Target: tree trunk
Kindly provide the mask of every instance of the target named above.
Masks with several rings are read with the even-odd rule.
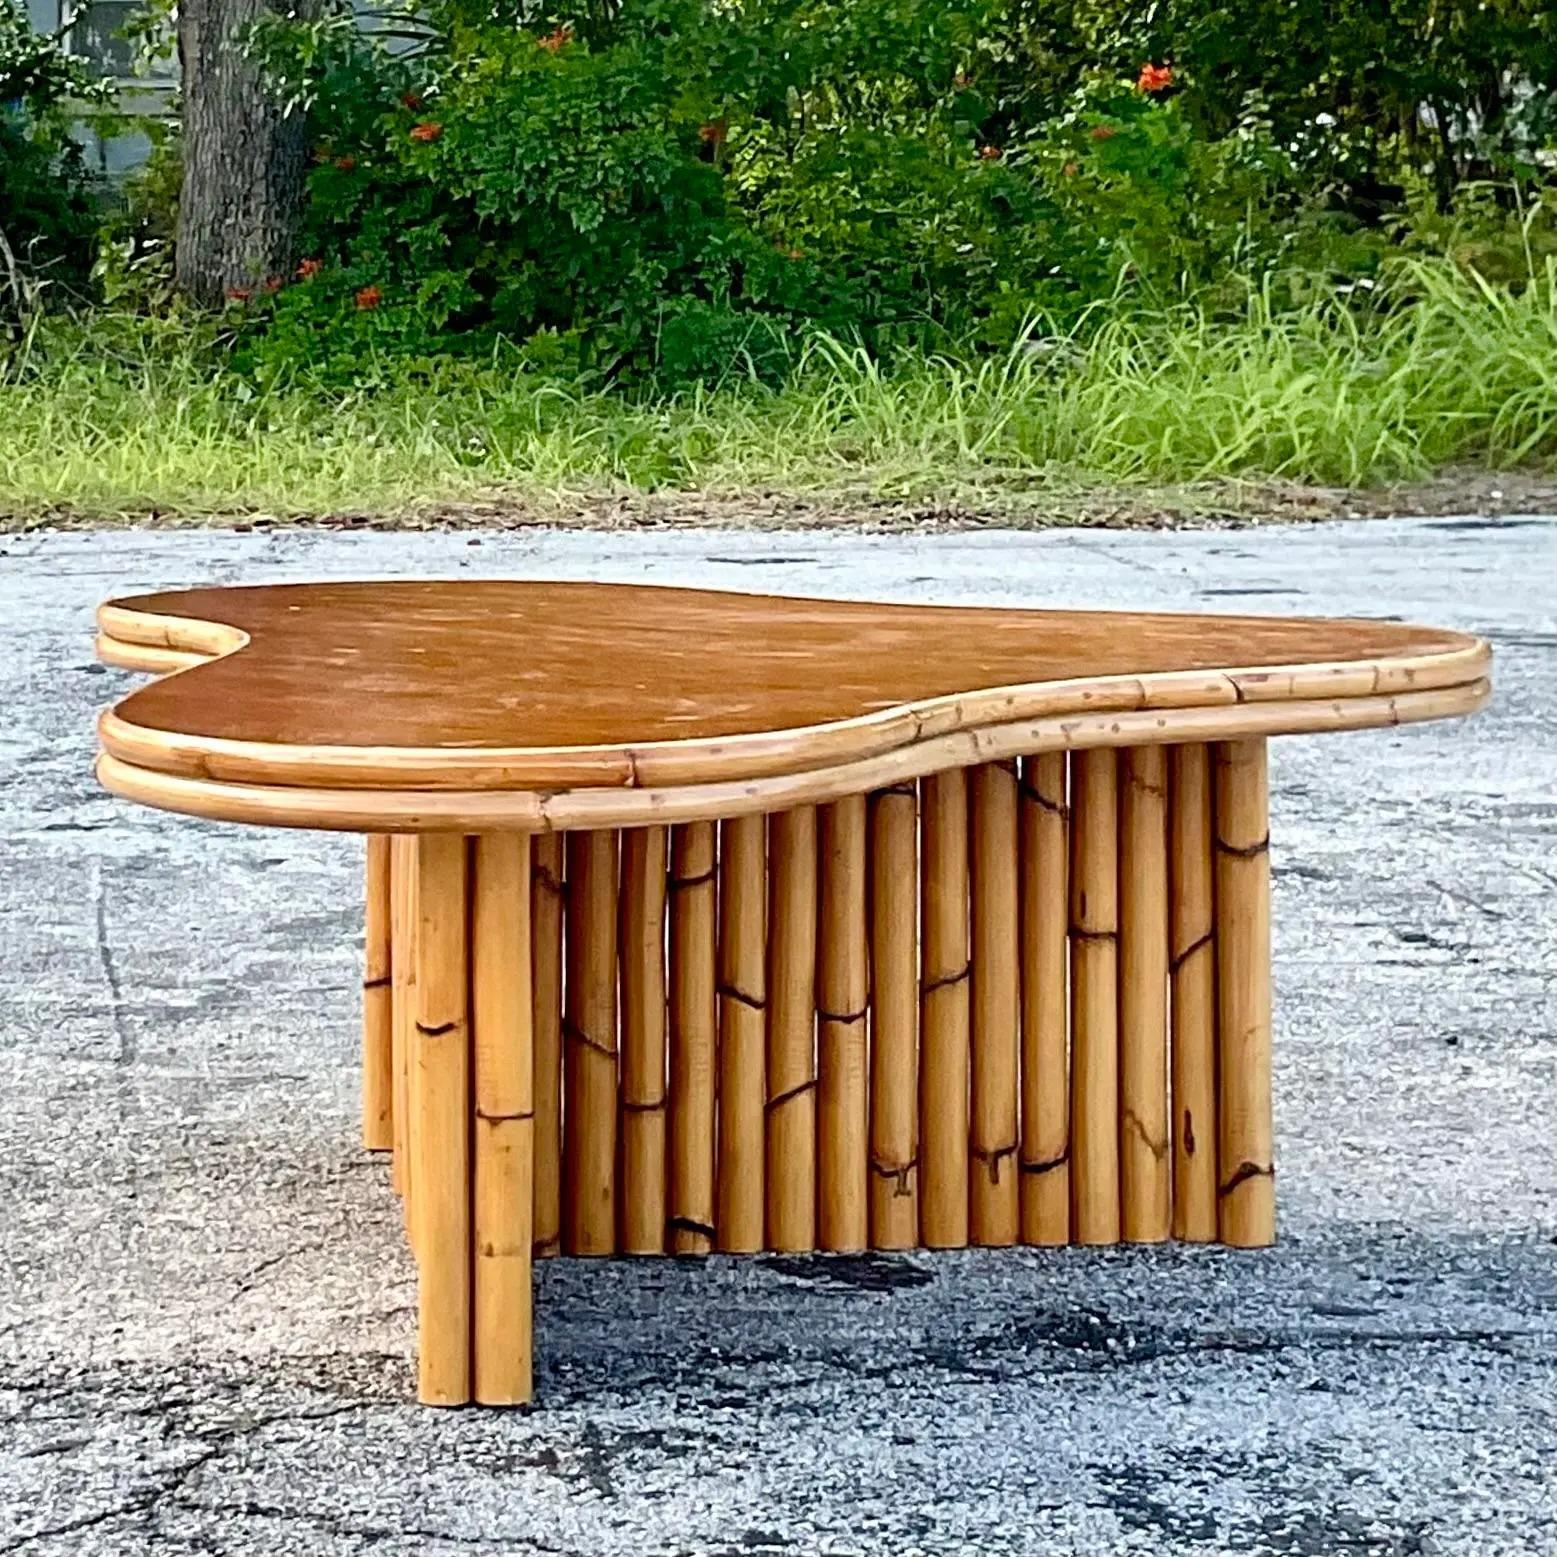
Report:
[[[179,209],[175,267],[178,287],[190,299],[205,306],[218,306],[229,292],[255,289],[271,278],[286,279],[296,262],[296,243],[307,161],[306,124],[301,112],[286,117],[267,97],[239,42],[244,29],[267,10],[266,0],[180,0],[178,34],[182,74],[183,178]],[[290,14],[303,14],[307,8],[291,5]]]

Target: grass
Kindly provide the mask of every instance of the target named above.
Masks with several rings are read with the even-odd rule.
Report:
[[[53,515],[384,513],[506,492],[533,499],[616,490],[776,491],[970,503],[1060,486],[1258,479],[1355,486],[1421,478],[1449,465],[1502,469],[1551,462],[1557,449],[1557,272],[1549,259],[1517,290],[1498,289],[1446,261],[1402,264],[1366,305],[1335,299],[1280,313],[1256,293],[1239,318],[1217,318],[1191,305],[1153,316],[1106,310],[1063,335],[1033,330],[1005,356],[881,365],[862,352],[825,339],[808,346],[796,378],[776,392],[748,383],[656,402],[636,402],[482,364],[448,363],[345,394],[298,387],[257,391],[167,325],[108,319],[68,335],[55,327],[0,362],[0,515],[25,522]]]

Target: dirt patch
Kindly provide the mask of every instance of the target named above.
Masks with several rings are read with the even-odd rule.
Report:
[[[1557,472],[1450,471],[1428,480],[1359,490],[1279,482],[1219,482],[1166,487],[1075,486],[1061,483],[943,499],[890,498],[856,492],[812,493],[682,491],[539,494],[498,490],[477,499],[446,502],[431,498],[402,512],[340,512],[296,518],[249,512],[106,514],[61,510],[25,516],[0,513],[0,533],[107,527],[271,529],[293,527],[404,530],[444,529],[509,530],[539,526],[610,530],[645,528],[719,528],[769,530],[847,528],[869,531],[949,531],[994,528],[1034,529],[1047,527],[1173,529],[1321,522],[1329,519],[1467,515],[1482,517],[1557,512]]]

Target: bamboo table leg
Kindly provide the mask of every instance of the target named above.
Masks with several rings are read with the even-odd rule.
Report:
[[[1021,1220],[1024,1243],[1051,1246],[1069,1243],[1070,1119],[1067,978],[1067,921],[1070,813],[1067,798],[1067,759],[1062,752],[1026,758],[1022,769],[1020,820],[1020,888],[1022,1075]]]
[[[1070,910],[1072,1033],[1072,1237],[1082,1244],[1114,1244],[1120,1239],[1118,1134],[1117,913],[1117,754],[1110,749],[1078,752],[1073,763]]]
[[[1267,753],[1263,739],[1217,744],[1214,754],[1216,795],[1216,901],[1219,1044],[1219,1229],[1222,1243],[1256,1248],[1274,1242],[1274,1178],[1271,1107],[1270,897]]]
[[[371,1151],[389,1151],[394,1145],[393,1097],[394,1088],[391,895],[391,836],[378,833],[367,838],[364,925],[364,962],[362,1022],[362,1123],[364,1147]]]
[[[670,870],[670,1085],[668,1229],[672,1253],[696,1255],[709,1253],[714,1238],[717,996],[716,931],[716,830],[713,822],[694,822],[674,829]]]
[[[477,837],[472,855],[470,981],[473,1119],[473,1397],[489,1405],[523,1403],[531,1397],[532,1274],[535,1128],[531,935],[531,839],[526,835],[498,834]]]
[[[411,1048],[409,1169],[413,1196],[414,1247],[419,1267],[419,1394],[425,1404],[458,1405],[471,1400],[471,1274],[470,1076],[466,910],[466,841],[458,835],[426,834],[416,840],[417,897],[415,1022]]]
[[[1266,745],[1249,742],[1056,754],[934,775],[922,784],[918,854],[914,785],[763,816],[536,839],[515,835],[374,838],[368,856],[369,1011],[382,978],[388,1010],[364,1024],[365,1096],[390,1137],[419,1276],[420,1398],[429,1403],[523,1404],[532,1390],[531,1260],[559,1235],[569,1253],[804,1250],[1197,1239],[1253,1248],[1274,1239],[1270,1090],[1269,888]]]
[[[1175,747],[1170,750],[1171,985],[1173,1133],[1173,1237],[1184,1241],[1213,1242],[1217,1235],[1216,1027],[1216,954],[1214,924],[1213,790],[1209,746],[1196,744]]]

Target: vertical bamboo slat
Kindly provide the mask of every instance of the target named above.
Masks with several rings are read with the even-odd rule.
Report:
[[[410,1069],[415,1020],[416,839],[413,835],[395,836],[391,842],[392,1029],[391,1034],[392,1062],[393,1186],[402,1197],[405,1226],[409,1234],[411,1204],[409,1190]]]
[[[966,773],[955,770],[926,778],[922,787],[922,882],[920,1109],[920,1239],[928,1247],[965,1247],[968,1239],[969,1051],[968,803]]]
[[[417,889],[415,1023],[412,1050],[410,1181],[414,1188],[414,1244],[419,1270],[419,1396],[425,1404],[458,1405],[471,1399],[471,1263],[470,1069],[468,1003],[466,839],[454,834],[423,834],[415,840]]]
[[[770,820],[770,903],[766,1088],[765,1235],[768,1248],[788,1252],[810,1251],[816,1244],[816,1070],[815,1037],[817,894],[817,835],[815,807],[803,806],[774,814]]]
[[[909,783],[870,795],[871,1074],[870,1125],[870,1239],[874,1249],[892,1250],[916,1247],[918,1236],[918,1122],[917,801],[915,786]]]
[[[526,1402],[532,1394],[532,1296],[534,1084],[531,913],[531,840],[526,834],[504,833],[477,837],[472,857],[470,986],[474,1109],[473,1150],[474,1292],[473,1358],[474,1398],[482,1404],[502,1405]]]
[[[567,1254],[610,1255],[615,1247],[615,1170],[617,1107],[617,901],[618,835],[612,831],[570,833],[567,838],[566,967],[564,1038],[564,1123],[563,1246]]]
[[[713,822],[695,822],[675,828],[672,840],[670,931],[670,1134],[669,1243],[673,1253],[697,1255],[709,1253],[714,1235],[716,1004],[716,830]]]
[[[393,1107],[394,1077],[392,1027],[393,1022],[390,835],[375,834],[366,839],[362,1029],[362,1124],[364,1148],[370,1151],[390,1150],[394,1141]]]
[[[664,1253],[666,1234],[666,1015],[665,946],[667,835],[663,826],[624,831],[620,931],[621,1007],[619,1249],[626,1254]]]
[[[1017,780],[1013,764],[989,763],[972,770],[971,1033],[970,1229],[974,1245],[1003,1246],[1015,1243],[1019,1228],[1018,1153],[1019,957]]]
[[[868,985],[866,907],[866,799],[856,794],[823,807],[820,814],[821,893],[817,985],[818,1025],[818,1232],[821,1248],[833,1251],[860,1251],[868,1242],[868,1156],[867,1053]]]
[[[533,839],[531,905],[534,1076],[534,1253],[546,1257],[559,1251],[561,1231],[562,1109],[562,1072],[564,844],[561,834],[542,834]]]
[[[1168,1238],[1170,1226],[1170,1144],[1168,1114],[1167,984],[1168,980],[1167,826],[1167,756],[1160,745],[1127,749],[1122,757],[1120,823],[1120,930],[1119,953],[1120,1091],[1119,1138],[1123,1238],[1132,1242],[1157,1242]]]
[[[1117,754],[1111,750],[1087,750],[1073,755],[1071,798],[1072,816],[1072,858],[1069,920],[1072,1003],[1071,1215],[1073,1241],[1085,1244],[1112,1244],[1119,1240],[1117,945],[1118,849]]]
[[[1216,953],[1214,927],[1213,785],[1208,745],[1198,744],[1170,747],[1171,1019],[1173,1126],[1173,1237],[1185,1241],[1209,1242],[1217,1239],[1216,1010]]]
[[[1271,1094],[1270,902],[1267,745],[1263,739],[1218,743],[1215,748],[1216,915],[1219,1067],[1219,1236],[1223,1243],[1241,1247],[1262,1247],[1274,1241],[1275,1221]]]
[[[1070,1118],[1067,988],[1069,833],[1065,753],[1049,753],[1024,759],[1020,800],[1022,1093],[1021,1218],[1023,1243],[1061,1246],[1069,1242]]]
[[[719,873],[719,990],[718,1125],[716,1244],[723,1252],[755,1252],[764,1246],[764,1111],[766,1064],[766,868],[765,817],[758,815],[729,820],[721,826]]]

